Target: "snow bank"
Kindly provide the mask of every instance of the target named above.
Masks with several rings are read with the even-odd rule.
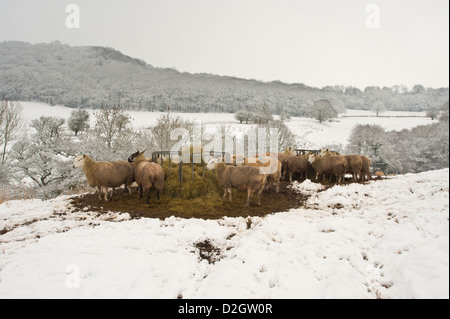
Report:
[[[218,220],[184,219],[172,217],[165,220],[151,219],[130,220],[127,214],[108,216],[102,219],[89,212],[72,212],[67,196],[46,202],[26,201],[0,204],[0,222],[16,228],[0,236],[0,298],[28,297],[53,298],[339,298],[449,298],[449,169],[437,171],[393,177],[382,181],[333,187],[320,192],[312,182],[293,183],[292,187],[313,194],[307,203],[307,207],[260,218],[225,218]],[[207,241],[214,249],[206,251],[198,244]],[[212,260],[204,257],[209,254],[215,255]]]
[[[289,187],[305,195],[310,195],[322,190],[325,188],[322,184],[318,183],[314,183],[310,181],[312,180],[307,179],[301,183],[297,181],[292,182],[292,183]]]

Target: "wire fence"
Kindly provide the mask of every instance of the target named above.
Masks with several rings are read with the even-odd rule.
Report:
[[[14,200],[34,199],[38,198],[38,195],[35,189],[29,188],[14,188],[10,187],[12,188],[0,188],[0,204],[7,201]]]

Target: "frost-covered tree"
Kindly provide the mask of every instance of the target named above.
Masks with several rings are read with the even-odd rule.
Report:
[[[172,115],[171,113],[167,112],[167,113],[160,115],[155,126],[151,128],[152,136],[153,134],[155,144],[158,151],[170,151],[172,148],[178,141],[174,140],[171,140],[170,136],[172,131],[179,128],[183,128],[187,130],[191,134],[193,131],[193,123],[183,120],[181,117]]]
[[[89,129],[89,118],[90,116],[88,111],[82,109],[78,109],[71,112],[71,114],[67,122],[68,124],[69,129],[74,132],[75,135],[78,135],[79,132]]]
[[[291,116],[290,114],[285,112],[286,111],[282,111],[280,114],[280,120],[284,122],[286,121],[290,121],[291,120]]]
[[[376,114],[377,118],[381,112],[382,113],[385,112],[386,108],[383,102],[379,101],[375,101],[373,104],[372,108],[371,110]]]
[[[245,109],[241,109],[235,113],[235,119],[239,121],[242,124],[244,122],[247,124],[253,120],[253,112],[250,111]]]
[[[352,130],[350,135],[348,149],[347,153],[352,154],[356,154],[368,156],[371,159],[373,170],[381,170],[385,172],[388,165],[386,158],[385,159],[386,148],[388,148],[386,132],[380,125],[356,125]]]
[[[271,111],[269,107],[265,102],[257,111],[253,113],[253,122],[257,124],[266,124],[272,121],[273,121],[273,116]]]
[[[449,122],[449,101],[448,101],[442,106],[441,111],[439,115],[439,121],[444,122]]]
[[[321,123],[327,120],[334,118],[338,116],[338,113],[333,107],[329,100],[323,99],[316,101],[308,110],[308,116],[312,118],[316,119]]]
[[[393,173],[413,173],[449,167],[449,133],[448,122],[441,122],[430,125],[422,126],[407,130],[387,132],[378,125],[358,125],[353,128],[349,141],[347,153],[359,154],[368,156],[372,161],[372,167],[373,171],[380,170],[388,174]]]
[[[439,109],[433,107],[433,108],[428,109],[426,112],[426,116],[431,118],[431,120],[433,120],[438,117],[440,112]]]
[[[59,118],[49,117],[43,117],[32,121],[31,125],[35,132],[30,136],[25,136],[16,142],[13,147],[11,153],[11,163],[9,164],[13,172],[15,179],[20,182],[25,178],[33,181],[39,195],[45,198],[56,196],[67,190],[82,179],[76,176],[80,174],[72,169],[72,163],[77,147],[70,139],[65,132],[63,126],[64,120]]]
[[[55,139],[60,138],[64,130],[63,124],[65,123],[65,119],[56,117],[46,116],[42,116],[36,120],[32,120],[31,125],[37,132],[37,138],[41,139],[42,143],[49,143]]]
[[[131,126],[131,117],[125,110],[115,107],[116,108],[108,109],[104,108],[95,114],[96,118],[92,133],[100,140],[104,142],[109,149],[116,150],[125,143],[129,142],[133,134]]]
[[[8,144],[14,139],[18,132],[22,129],[23,125],[22,114],[22,107],[20,102],[15,102],[3,100],[0,103],[0,163],[5,165],[7,158],[8,148]]]

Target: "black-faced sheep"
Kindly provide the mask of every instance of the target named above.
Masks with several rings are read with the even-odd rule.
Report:
[[[219,160],[213,158],[208,162],[207,167],[208,171],[214,169],[216,173],[216,176],[219,182],[225,189],[224,198],[229,194],[229,201],[232,202],[232,188],[242,191],[247,191],[247,200],[245,206],[249,207],[250,199],[255,192],[258,192],[258,202],[261,206],[261,194],[264,189],[267,179],[267,175],[261,172],[260,168],[248,166],[227,166]]]
[[[131,191],[130,186],[133,181],[133,170],[130,164],[124,161],[104,162],[92,160],[88,155],[83,155],[75,158],[73,165],[74,168],[82,168],[88,183],[92,187],[97,187],[99,190],[99,199],[101,202],[101,196],[104,191],[106,201],[111,200],[112,198],[112,193],[108,200],[108,188],[115,188],[125,184],[125,190],[128,190],[131,197]]]
[[[144,191],[147,195],[146,203],[149,204],[151,190],[156,190],[158,201],[160,197],[160,191],[162,191],[164,187],[164,171],[162,167],[158,164],[150,162],[145,157],[143,152],[136,157],[132,157],[130,156],[129,160],[132,160],[131,166],[133,167],[133,172],[134,178],[139,187],[140,191],[140,197],[142,198]]]

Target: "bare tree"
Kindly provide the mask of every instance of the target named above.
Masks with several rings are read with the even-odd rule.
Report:
[[[372,111],[377,114],[375,115],[378,117],[380,113],[383,113],[386,109],[384,103],[380,102],[381,101],[377,101],[375,102],[374,103],[372,107]]]
[[[1,158],[1,164],[5,164],[7,159],[8,145],[14,138],[21,129],[23,125],[23,121],[21,115],[22,111],[22,107],[20,102],[7,101],[0,101],[0,136]]]
[[[433,107],[433,108],[428,109],[426,112],[426,116],[431,118],[431,120],[433,120],[438,117],[440,112],[439,109]]]
[[[338,113],[333,107],[329,100],[324,99],[323,99],[316,101],[308,110],[308,116],[316,119],[321,123],[324,121],[337,117]]]
[[[132,133],[131,124],[131,118],[125,110],[119,108],[107,109],[102,108],[100,112],[95,114],[96,118],[94,129],[93,128],[94,133],[106,143],[107,147],[111,149],[115,147],[115,142],[126,139]]]
[[[170,150],[175,145],[176,141],[170,139],[170,133],[174,130],[178,128],[183,128],[187,129],[191,134],[193,130],[193,123],[183,120],[181,117],[172,115],[168,112],[168,113],[163,114],[158,118],[157,123],[151,130],[154,138],[154,141],[159,151],[160,150]]]

